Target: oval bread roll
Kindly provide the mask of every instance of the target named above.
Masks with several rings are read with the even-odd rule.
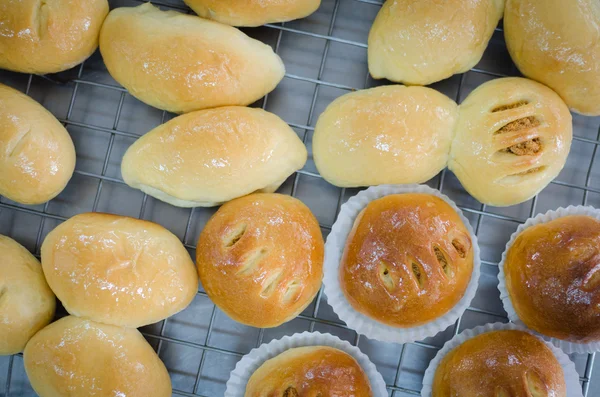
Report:
[[[121,169],[124,180],[127,184],[163,201],[179,207],[211,207],[256,191],[273,192],[294,172],[303,167],[307,158],[306,148],[293,130],[277,116],[260,109],[240,107],[225,107],[189,113],[175,118],[149,132],[133,144],[124,155]]]
[[[39,261],[26,249],[17,242],[6,236],[0,235],[0,355],[15,354],[22,351],[30,338],[39,330],[48,324],[54,316],[56,301],[54,295],[47,284]]]
[[[284,76],[285,70],[282,61],[269,46],[250,38],[236,28],[200,18],[171,11],[162,11],[147,3],[133,8],[119,8],[110,12],[102,28],[100,36],[100,50],[109,73],[134,96],[149,105],[172,112],[179,113],[230,105],[249,105],[274,89]]]
[[[24,73],[43,74],[60,72],[79,64],[88,58],[97,48],[100,29],[109,9],[108,0],[2,0],[0,4],[0,68]]]
[[[432,89],[423,87],[408,87],[395,85],[379,87],[350,93],[335,100],[319,118],[314,132],[313,143],[314,160],[319,172],[328,182],[340,187],[354,187],[385,184],[420,183],[431,179],[446,166],[455,124],[458,118],[458,109],[456,103],[444,95]]]
[[[171,397],[171,384],[169,375],[164,365],[151,347],[137,330],[102,324],[68,315],[43,329],[34,336],[26,346],[23,359],[26,372],[33,388],[40,397],[84,396],[95,397]]]
[[[64,189],[74,172],[76,155],[74,146],[69,134],[57,119],[37,102],[18,91],[0,84],[0,194],[14,201],[24,204],[40,204],[48,201],[56,196]]]
[[[48,283],[69,313],[103,323],[129,327],[138,327],[157,322],[182,310],[189,304],[197,293],[198,279],[194,265],[187,251],[178,238],[162,226],[146,221],[114,215],[95,213],[88,213],[74,216],[57,227],[46,237],[41,250],[42,264]]]

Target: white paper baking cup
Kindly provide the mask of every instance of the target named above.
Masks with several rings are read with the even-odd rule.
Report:
[[[406,343],[424,339],[435,335],[455,323],[469,306],[476,293],[480,272],[480,251],[475,234],[468,220],[452,200],[438,191],[426,185],[384,185],[372,187],[360,192],[341,207],[338,218],[334,224],[325,244],[324,277],[324,291],[328,302],[340,319],[346,323],[348,327],[369,338],[385,342]],[[355,310],[347,300],[341,289],[338,270],[347,238],[353,227],[354,222],[358,214],[372,201],[388,195],[404,193],[422,193],[436,196],[447,202],[459,215],[471,237],[474,254],[473,272],[470,281],[462,298],[452,309],[442,316],[424,325],[406,328],[395,327],[378,322]]]
[[[432,393],[433,381],[436,370],[444,356],[452,350],[468,340],[478,335],[492,331],[505,330],[519,330],[527,332],[535,336],[538,336],[530,330],[517,324],[493,323],[495,324],[488,324],[463,331],[447,342],[434,358],[425,372],[423,380],[423,387],[421,393],[421,397],[431,397]],[[582,397],[582,390],[579,381],[579,376],[573,363],[563,351],[549,343],[544,341],[554,354],[563,370],[566,385],[567,397]]]
[[[232,372],[226,386],[225,397],[244,397],[247,383],[254,372],[266,361],[292,348],[308,346],[327,346],[336,348],[352,356],[358,363],[368,377],[374,397],[388,397],[386,386],[383,378],[369,358],[356,347],[330,334],[322,334],[318,332],[304,332],[290,336],[286,336],[281,339],[272,341],[259,347],[254,349],[240,360]]]
[[[502,303],[510,321],[523,326],[526,326],[518,316],[509,296],[506,284],[504,268],[507,252],[512,245],[519,234],[527,228],[538,224],[545,223],[569,215],[586,215],[600,220],[600,211],[590,206],[568,206],[570,207],[552,210],[529,219],[524,224],[520,225],[512,235],[506,246],[499,264],[499,284],[498,286]],[[576,343],[547,336],[533,331],[531,331],[560,348],[568,354],[575,353],[588,353],[600,351],[600,342],[595,342],[584,344]]]

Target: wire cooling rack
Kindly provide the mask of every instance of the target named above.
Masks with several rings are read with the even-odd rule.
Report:
[[[188,309],[164,321],[141,330],[165,363],[171,375],[174,395],[213,397],[223,396],[229,373],[241,357],[264,342],[306,330],[332,333],[356,345],[370,357],[384,377],[390,397],[419,395],[424,371],[443,343],[462,330],[490,322],[507,321],[497,290],[498,261],[506,243],[519,224],[539,212],[573,204],[600,206],[600,168],[596,159],[600,136],[600,119],[574,115],[574,142],[566,167],[557,179],[532,201],[508,208],[497,208],[481,205],[464,191],[452,173],[446,170],[427,183],[452,198],[463,210],[477,233],[482,251],[482,272],[478,293],[471,306],[456,324],[433,338],[405,345],[387,344],[369,340],[348,329],[331,310],[321,291],[311,306],[296,319],[278,328],[266,330],[251,328],[233,322],[211,303],[202,288]],[[192,256],[200,230],[216,209],[182,209],[169,206],[124,185],[119,172],[122,154],[138,137],[174,115],[148,107],[132,97],[109,76],[97,52],[86,62],[73,70],[45,77],[18,74],[0,71],[0,81],[31,95],[57,116],[70,132],[77,150],[77,164],[74,177],[63,193],[49,203],[37,206],[24,206],[0,197],[0,233],[13,237],[39,257],[40,246],[46,234],[61,222],[78,213],[89,211],[107,212],[147,219],[162,224],[180,237]],[[320,10],[307,19],[244,30],[251,36],[270,44],[285,62],[287,70],[284,80],[276,90],[254,105],[278,114],[295,130],[312,154],[312,134],[318,116],[333,99],[350,91],[388,83],[373,81],[368,75],[366,50],[368,31],[382,3],[376,0],[324,0]],[[304,201],[318,217],[324,236],[328,234],[342,204],[359,189],[339,189],[326,183],[317,172],[311,157],[306,166],[287,180],[280,190]],[[478,85],[490,79],[519,74],[508,56],[500,26],[496,31],[481,62],[470,72],[456,76],[431,86],[459,102]],[[0,397],[35,396],[24,372],[21,354],[0,358]],[[600,396],[600,374],[594,374],[595,355],[570,355],[577,367],[584,396]],[[180,0],[164,0],[153,4],[166,8],[191,13]],[[110,0],[111,7],[139,5],[137,0]]]

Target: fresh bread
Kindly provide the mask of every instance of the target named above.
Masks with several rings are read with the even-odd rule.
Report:
[[[263,363],[251,376],[246,387],[245,397],[279,396],[288,397],[311,396],[345,396],[368,397],[373,396],[368,378],[361,367],[353,357],[338,349],[326,346],[309,346],[290,349]]]
[[[442,316],[458,303],[464,294],[472,275],[474,255],[470,234],[459,216],[450,205],[440,198],[426,194],[393,194],[370,202],[358,216],[348,237],[339,269],[341,289],[349,302],[355,310],[379,322],[399,328],[412,327],[424,324]]]
[[[600,116],[600,39],[600,3],[596,0],[579,0],[575,1],[555,0],[507,0],[504,21],[504,32],[507,46],[512,59],[523,74],[548,86],[557,92],[571,109],[579,114]]]
[[[46,327],[36,334],[26,346],[23,359],[26,372],[33,388],[40,397],[63,397],[67,396],[114,397],[120,396],[135,397],[171,397],[171,384],[169,375],[164,365],[151,347],[137,330],[102,324],[72,316],[68,316]]]
[[[503,78],[489,81],[472,92],[460,106],[460,116],[452,146],[448,167],[458,178],[466,190],[480,202],[495,206],[510,206],[529,200],[541,191],[559,174],[566,162],[572,139],[572,117],[567,107],[557,94],[543,85],[524,78]]]
[[[133,8],[118,8],[110,12],[102,28],[100,36],[100,50],[109,73],[136,98],[154,107],[177,113],[229,105],[249,105],[274,89],[284,76],[285,70],[282,61],[273,51],[271,47],[249,37],[235,28],[193,16],[170,11],[162,11],[147,3]]]
[[[201,282],[210,299],[224,312],[238,322],[255,327],[266,328],[275,327],[296,317],[310,304],[320,288],[323,274],[324,243],[319,224],[308,208],[301,202],[293,197],[277,194],[253,194],[230,202],[222,206],[207,223],[199,238],[196,252],[197,266]]]
[[[377,79],[386,78],[393,81],[413,85],[426,85],[469,70],[479,62],[496,27],[503,14],[504,0],[388,0],[382,7],[373,24],[368,39],[368,62],[371,75]]]
[[[39,330],[48,324],[53,319],[56,303],[54,295],[48,286],[43,274],[41,264],[31,253],[17,242],[0,234],[0,355],[15,354],[22,351],[30,338]]]
[[[421,183],[431,179],[446,166],[454,127],[458,119],[458,109],[456,103],[444,95],[431,88],[396,86],[385,86],[349,93],[335,100],[319,118],[314,132],[313,143],[314,160],[320,174],[329,182],[339,187],[353,187],[384,184]]]
[[[226,107],[195,112],[177,117],[147,133],[130,147],[124,156],[121,169],[124,180],[127,184],[163,201],[179,207],[210,207],[256,191],[273,192],[293,173],[304,166],[307,158],[306,148],[296,134],[288,125],[275,115],[259,109],[240,107]]]
[[[41,253],[43,270],[49,284],[67,311],[71,314],[104,323],[127,327],[139,327],[160,321],[184,309],[196,295],[198,287],[198,278],[192,261],[187,251],[177,237],[161,226],[151,222],[120,216],[96,213],[88,213],[74,216],[51,231],[43,242]]]
[[[566,397],[566,386],[562,368],[553,352],[538,338],[526,332],[517,330],[490,331],[469,339],[444,356],[435,372],[432,390],[432,397],[467,396],[507,397],[511,396],[548,397]]]
[[[201,17],[214,20],[218,22],[234,26],[247,26],[254,27],[270,23],[285,22],[306,17],[316,11],[320,7],[321,0],[184,0],[187,5]]]
[[[76,155],[73,143],[67,131],[53,115],[32,99],[16,90],[0,84],[0,194],[11,200],[24,204],[40,204],[48,201],[56,196],[64,189],[74,172]]]
[[[504,264],[504,269],[507,289],[512,304],[519,318],[530,328],[544,335],[578,343],[600,342],[600,318],[598,314],[600,306],[600,221],[591,217],[574,215],[529,227],[522,231],[508,250]]]
[[[2,0],[0,4],[0,68],[25,73],[42,74],[55,73],[69,69],[81,63],[89,57],[97,48],[100,29],[109,9],[108,0]]]

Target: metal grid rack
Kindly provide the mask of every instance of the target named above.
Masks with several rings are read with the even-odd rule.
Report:
[[[506,241],[519,224],[539,212],[569,204],[600,205],[600,165],[595,161],[600,138],[600,119],[574,115],[575,138],[567,166],[558,179],[536,198],[524,204],[506,209],[487,207],[470,198],[450,172],[445,170],[428,183],[454,199],[473,224],[482,249],[482,273],[478,294],[465,315],[446,331],[424,341],[401,345],[387,344],[369,340],[348,329],[330,309],[321,291],[311,306],[294,321],[272,330],[258,330],[234,323],[213,305],[201,289],[190,307],[176,316],[141,330],[165,363],[171,375],[174,395],[216,397],[223,394],[229,374],[241,356],[264,342],[304,330],[329,332],[351,342],[369,355],[386,380],[389,395],[395,397],[419,395],[424,370],[442,344],[463,329],[490,322],[507,321],[496,288],[497,264]],[[176,209],[127,187],[119,176],[120,158],[128,146],[143,133],[174,116],[151,108],[134,99],[107,74],[99,55],[95,55],[74,70],[46,77],[22,75],[0,71],[0,82],[13,86],[34,97],[55,114],[71,133],[78,153],[75,175],[66,190],[55,200],[40,206],[24,206],[0,197],[0,233],[13,237],[39,256],[41,241],[51,229],[74,214],[87,211],[111,212],[156,221],[179,236],[192,255],[198,234],[215,209]],[[349,91],[383,84],[370,79],[366,65],[366,41],[368,30],[382,2],[378,0],[324,0],[320,10],[308,19],[246,30],[249,35],[271,44],[284,60],[288,71],[283,82],[276,90],[254,105],[276,113],[289,123],[304,141],[311,154],[311,138],[318,115],[331,100]],[[359,189],[337,189],[323,181],[310,159],[305,167],[287,180],[280,190],[304,201],[315,213],[326,237],[343,203]],[[471,71],[432,86],[459,102],[476,86],[489,79],[519,74],[506,53],[501,28],[497,28],[483,60]],[[24,373],[21,355],[0,358],[0,397],[35,396]],[[600,374],[593,374],[595,355],[573,355],[585,397],[600,395]],[[152,2],[162,7],[191,13],[180,0]],[[110,0],[111,7],[138,5],[141,0]]]

